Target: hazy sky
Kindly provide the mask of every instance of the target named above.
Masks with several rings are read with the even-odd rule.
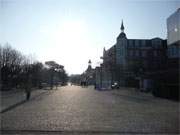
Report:
[[[101,61],[99,56],[102,56],[103,48],[104,47],[108,48],[115,44],[116,38],[120,32],[121,21],[123,18],[127,38],[149,38],[159,37],[164,39],[167,37],[166,20],[169,15],[175,12],[180,5],[180,1],[166,0],[112,0],[1,0],[0,15],[0,44],[10,43],[12,47],[20,51],[24,54],[32,54],[36,56],[36,59],[43,62],[49,60],[53,60],[65,66],[65,68],[69,74],[76,73],[82,73],[87,68],[88,60],[91,59],[93,67],[97,65]]]

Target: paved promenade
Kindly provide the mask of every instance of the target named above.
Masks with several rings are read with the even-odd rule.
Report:
[[[57,90],[50,91],[40,95],[33,99],[20,105],[13,109],[3,113],[1,113],[1,120],[2,134],[48,134],[88,134],[103,134],[149,134],[179,134],[179,103],[174,101],[153,97],[152,95],[144,93],[139,92],[132,89],[121,88],[120,90],[100,91],[94,90],[92,87],[82,88],[78,86],[67,86],[65,87],[61,87]]]

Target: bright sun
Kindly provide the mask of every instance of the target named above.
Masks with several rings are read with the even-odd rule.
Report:
[[[84,70],[85,70],[87,62],[90,59],[97,58],[99,57],[94,54],[96,54],[97,48],[93,48],[94,42],[91,33],[91,31],[88,26],[87,22],[83,20],[65,20],[62,22],[60,22],[52,26],[42,27],[41,30],[42,34],[46,35],[45,43],[48,47],[44,52],[44,56],[42,57],[46,57],[46,59],[54,60],[66,66],[67,71],[70,71],[80,73]]]
[[[48,54],[49,55],[60,60],[60,63],[64,64],[66,66],[67,70],[71,71],[72,68],[72,66],[74,71],[81,72],[79,71],[85,68],[79,68],[84,66],[83,63],[87,63],[87,61],[92,54],[91,48],[90,45],[91,43],[88,35],[88,28],[85,22],[83,21],[66,21],[64,22],[59,24],[59,25],[55,30],[53,34],[51,35],[52,39],[51,41],[53,41],[52,46],[53,51]]]
[[[57,39],[59,43],[67,45],[78,44],[82,44],[86,37],[86,29],[87,29],[85,25],[86,24],[81,21],[69,21],[62,23],[62,25],[58,28],[58,32],[57,34],[58,38]]]

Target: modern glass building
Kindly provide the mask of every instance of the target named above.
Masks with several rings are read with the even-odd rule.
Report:
[[[171,58],[180,58],[180,7],[178,10],[167,18],[167,36],[168,52],[168,57]]]

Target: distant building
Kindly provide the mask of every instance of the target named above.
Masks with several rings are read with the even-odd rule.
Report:
[[[101,78],[102,87],[107,89],[108,87],[108,89],[111,88],[112,83],[116,80],[115,69],[116,71],[116,50],[115,46],[113,46],[109,49],[107,50],[106,51],[104,47],[103,54],[103,58],[102,56],[103,62],[101,65],[101,73],[102,71],[101,75],[102,79]]]
[[[85,82],[87,86],[88,85],[94,85],[95,81],[95,69],[92,68],[91,64],[91,60],[89,60],[88,63],[88,67],[85,72],[81,75],[81,82]]]
[[[155,72],[163,70],[166,66],[166,62],[167,56],[166,58],[167,41],[159,38],[147,39],[129,39],[127,38],[125,33],[124,32],[124,26],[122,21],[121,28],[121,32],[117,38],[116,42],[117,43],[110,48],[111,49],[105,50],[104,48],[103,57],[103,62],[101,66],[102,70],[102,82],[107,83],[107,85],[112,85],[115,81],[116,83],[117,81],[120,86],[133,86],[139,87],[140,83],[142,88],[143,87],[151,87],[152,79],[150,75],[151,74]]]
[[[103,88],[110,88],[114,83],[118,83],[120,85],[118,86],[138,87],[143,90],[152,90],[152,93],[156,96],[160,96],[164,97],[169,98],[179,99],[180,90],[179,87],[180,67],[179,69],[180,59],[180,7],[176,12],[171,15],[167,20],[167,35],[168,39],[166,40],[157,37],[150,39],[128,39],[124,33],[124,29],[123,21],[120,28],[121,32],[117,38],[115,45],[106,50],[104,47],[104,49],[102,58],[103,62],[100,67],[96,67],[96,86]]]
[[[98,67],[96,67],[95,70],[95,89],[101,89],[102,85],[102,66]]]
[[[124,30],[123,21],[121,27],[121,32],[117,38],[116,47],[116,62],[117,66],[119,69],[118,81],[120,85],[127,86],[138,86],[139,84],[137,79],[140,77],[142,78],[143,77],[142,87],[148,87],[150,86],[143,86],[143,84],[145,85],[149,85],[151,78],[147,75],[150,74],[150,73],[160,71],[166,67],[166,51],[167,45],[166,40],[160,39],[161,38],[145,39],[129,39],[127,38],[125,32],[124,34]]]

